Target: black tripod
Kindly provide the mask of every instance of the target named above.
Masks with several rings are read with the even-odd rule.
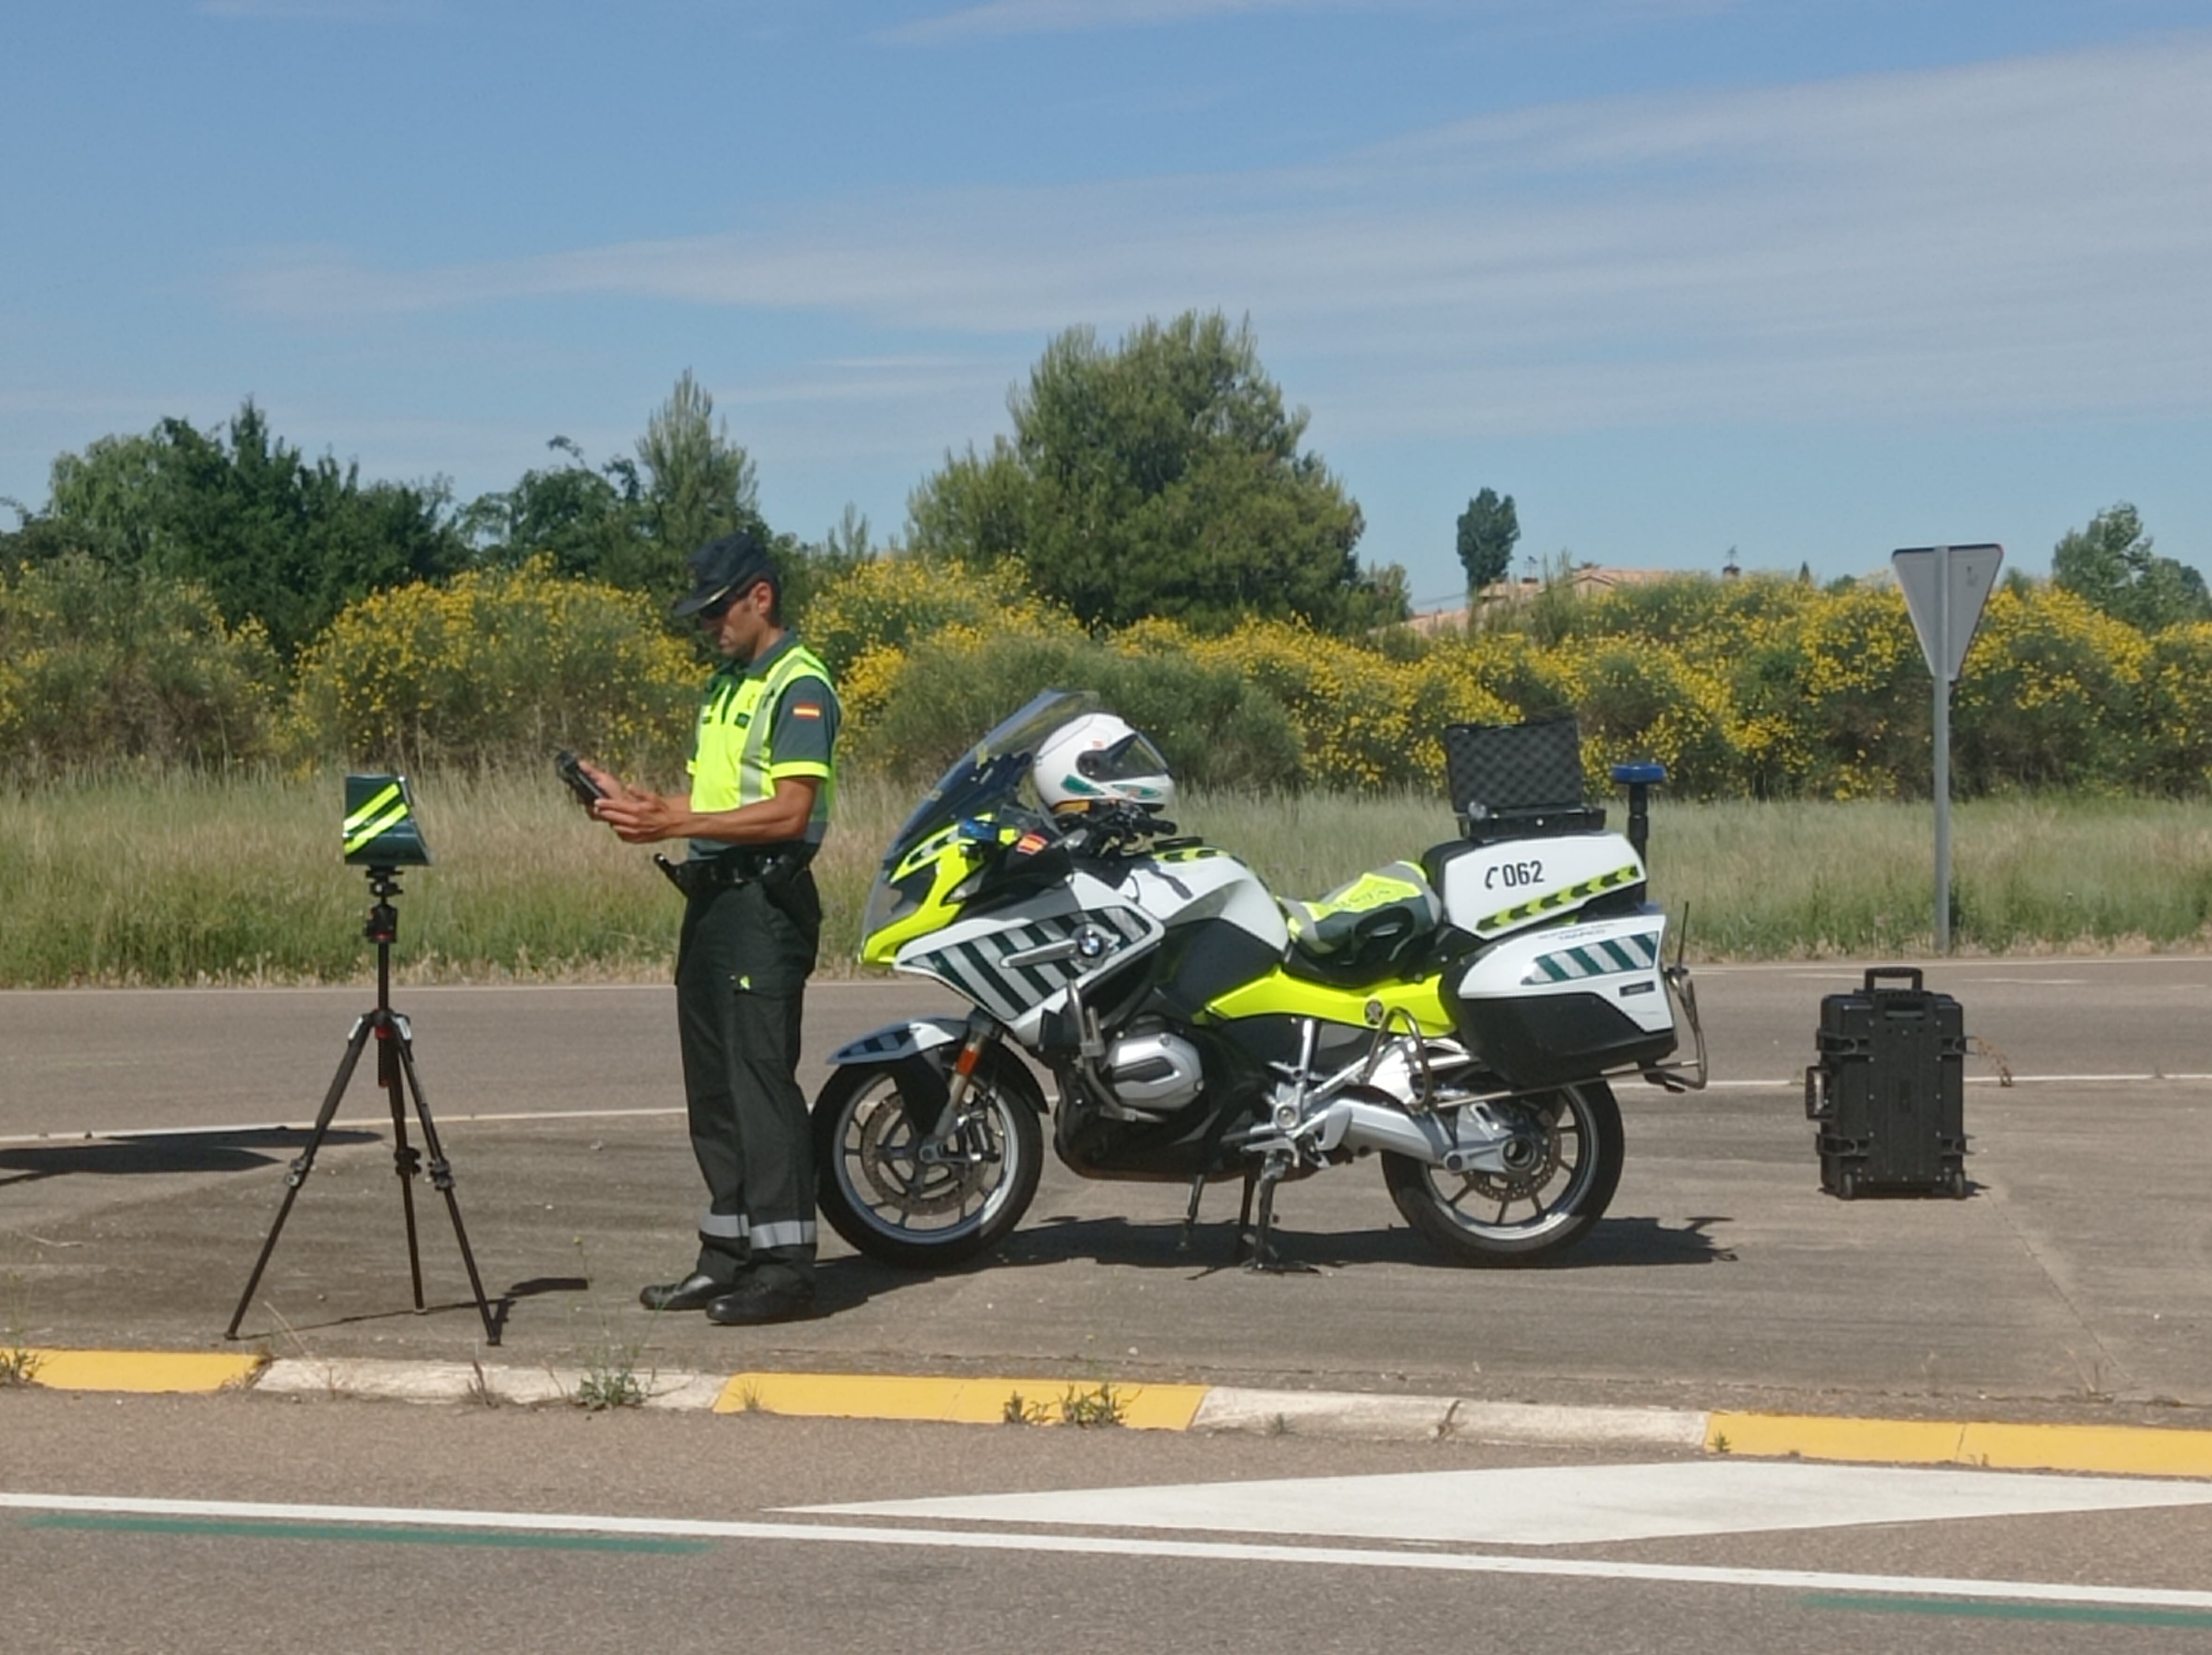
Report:
[[[389,898],[401,893],[393,867],[371,867],[368,872],[373,902],[364,931],[377,950],[377,1004],[357,1019],[306,1147],[289,1168],[286,1193],[225,1336],[234,1340],[295,1201],[312,1167],[369,1037],[377,1040],[378,1083],[388,1094],[394,1134],[394,1168],[400,1180],[415,1310],[425,1310],[412,1186],[414,1176],[424,1168],[422,1154],[409,1141],[402,1087],[410,1093],[428,1153],[428,1172],[432,1185],[443,1194],[489,1345],[500,1344],[500,1329],[487,1301],[454,1195],[453,1183],[414,1064],[410,1023],[390,1005],[390,950],[397,937],[398,915]]]

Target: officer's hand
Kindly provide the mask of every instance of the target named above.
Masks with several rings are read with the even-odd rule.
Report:
[[[629,843],[655,843],[675,836],[684,816],[675,801],[663,795],[646,790],[625,788],[621,794],[599,801],[593,813],[611,825],[620,838]]]
[[[619,800],[635,795],[635,790],[613,775],[587,760],[578,759],[577,767],[599,788],[607,799]],[[595,801],[588,808],[593,815],[597,815],[596,804],[605,801]]]

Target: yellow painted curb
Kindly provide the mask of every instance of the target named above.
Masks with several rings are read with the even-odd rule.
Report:
[[[1058,1422],[1063,1399],[1095,1397],[1103,1387],[1098,1382],[1056,1378],[948,1378],[761,1372],[733,1375],[713,1408],[719,1414],[759,1411],[790,1415],[995,1424],[1006,1422],[1009,1401],[1018,1395],[1032,1419]],[[1123,1427],[1143,1429],[1188,1430],[1210,1387],[1188,1384],[1127,1384],[1108,1381]]]
[[[2060,1470],[2139,1476],[2212,1476],[2212,1432],[2124,1427],[1905,1421],[1715,1413],[1708,1416],[1706,1450],[1755,1457],[1796,1456],[1822,1460],[1958,1464],[1998,1469]]]
[[[246,1383],[264,1360],[258,1354],[36,1349],[29,1354],[37,1360],[32,1383],[50,1389],[149,1393],[168,1392],[211,1392]]]

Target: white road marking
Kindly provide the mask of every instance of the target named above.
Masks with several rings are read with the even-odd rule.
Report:
[[[2179,1083],[2201,1083],[2212,1080],[2212,1072],[2134,1072],[2103,1074],[2015,1074],[2009,1081],[1997,1075],[1971,1075],[1964,1077],[1964,1084],[1972,1086],[2021,1086],[2046,1085],[2129,1085]],[[1795,1075],[1778,1079],[1716,1079],[1708,1081],[1705,1091],[1787,1091],[1802,1094],[1804,1085],[1802,1070]],[[1640,1086],[1644,1083],[1632,1080],[1620,1084]],[[1646,1090],[1662,1091],[1667,1089],[1645,1086]]]
[[[0,1510],[243,1521],[421,1525],[481,1530],[596,1534],[870,1545],[956,1550],[1168,1558],[1188,1561],[1402,1569],[1432,1573],[1630,1580],[1654,1583],[2167,1609],[2212,1609],[2212,1591],[2045,1582],[1637,1563],[1600,1560],[1048,1534],[1012,1534],[940,1529],[847,1527],[822,1524],[721,1521],[528,1512],[147,1499],[0,1492]]]
[[[86,1142],[313,1130],[311,1118],[290,1122],[264,1122],[181,1127],[106,1129],[0,1135],[0,1145],[54,1146]],[[681,1117],[685,1111],[680,1105],[628,1108],[526,1110],[459,1114],[436,1111],[440,1127],[469,1123]],[[2212,1081],[2212,1071],[2204,1072],[2051,1074],[2015,1074],[2011,1086],[2201,1084]],[[1717,1079],[1709,1081],[1706,1091],[1784,1091],[1802,1093],[1802,1072],[1781,1079]],[[389,1112],[342,1116],[332,1122],[332,1130],[374,1130],[389,1123]],[[2002,1086],[2008,1084],[1996,1076],[1966,1076],[1964,1083],[1970,1086]],[[1666,1092],[1631,1079],[1620,1084],[1641,1091]]]
[[[60,1144],[94,1141],[312,1131],[315,1122],[310,1118],[298,1122],[87,1130],[55,1133],[0,1135],[0,1144]],[[686,1111],[682,1105],[554,1110],[549,1110],[456,1114],[439,1110],[436,1117],[441,1126],[461,1123],[683,1116]],[[341,1116],[331,1121],[331,1131],[374,1129],[390,1122],[388,1108],[380,1114]]]
[[[2117,1479],[1915,1469],[1721,1460],[1607,1466],[1521,1468],[1092,1489],[832,1505],[802,1508],[808,1514],[1223,1531],[1242,1535],[1299,1535],[1407,1542],[1564,1545],[1909,1522],[2212,1504],[2212,1483],[2156,1483]]]

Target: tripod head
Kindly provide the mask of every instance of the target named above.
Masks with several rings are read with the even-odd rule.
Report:
[[[397,868],[386,866],[371,866],[367,871],[372,901],[364,929],[364,936],[383,951],[397,941],[398,913],[390,898],[404,893],[397,880]]]

